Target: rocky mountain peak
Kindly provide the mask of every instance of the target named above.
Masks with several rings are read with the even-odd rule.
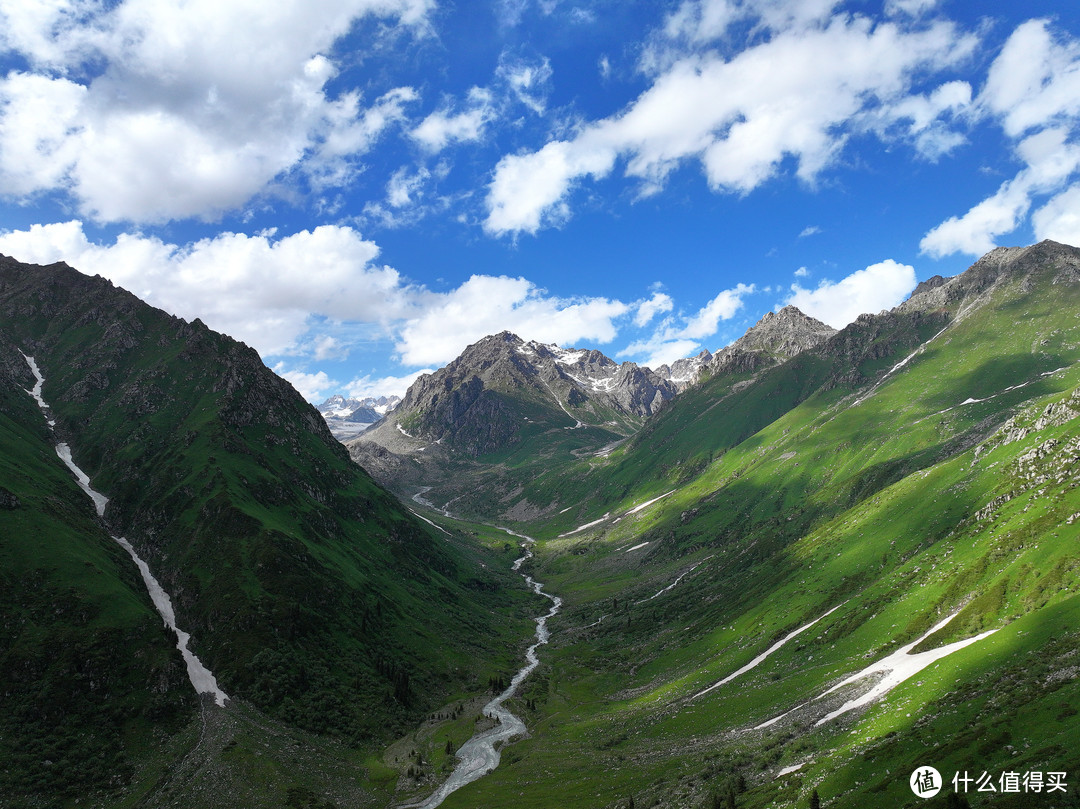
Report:
[[[820,321],[803,313],[796,306],[788,305],[777,311],[768,312],[740,338],[729,347],[745,351],[767,352],[783,359],[788,359],[823,342],[836,333],[835,329]]]
[[[776,312],[768,312],[740,338],[714,354],[707,367],[714,373],[749,372],[785,361],[805,351],[823,343],[836,333],[835,329],[789,305]]]
[[[705,348],[697,356],[677,360],[670,365],[662,365],[655,370],[660,376],[673,384],[680,392],[688,387],[696,380],[702,369],[712,361],[714,355]]]
[[[444,368],[416,380],[388,419],[365,434],[364,439],[398,451],[405,439],[436,442],[477,456],[515,443],[522,428],[536,415],[526,416],[525,410],[538,406],[547,410],[558,423],[568,416],[580,425],[594,425],[624,433],[634,431],[640,420],[652,414],[676,394],[675,386],[654,372],[631,363],[616,363],[597,350],[568,348],[525,340],[508,331],[485,337],[470,346]]]
[[[1018,279],[1028,288],[1038,275],[1048,275],[1053,283],[1080,280],[1080,249],[1050,240],[1045,241],[1026,247],[1000,247],[993,249],[960,274],[947,279],[936,276],[921,283],[907,300],[898,307],[898,311],[933,311],[982,294],[1002,283]]]

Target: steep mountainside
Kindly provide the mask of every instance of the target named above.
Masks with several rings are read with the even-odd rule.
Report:
[[[91,503],[56,454],[51,435],[36,403],[26,392],[36,383],[24,358],[0,328],[0,667],[5,706],[0,715],[0,794],[0,805],[18,806],[36,796],[38,801],[84,799],[132,778],[133,764],[129,748],[150,745],[156,733],[176,733],[197,709],[196,696],[185,679],[183,665],[128,556],[100,525]]]
[[[516,529],[540,536],[535,573],[566,600],[545,667],[522,697],[536,711],[530,739],[513,746],[515,762],[451,797],[446,807],[583,805],[608,807],[807,806],[814,790],[828,807],[970,805],[1059,807],[1076,805],[1080,703],[1077,655],[1080,629],[1080,250],[1046,241],[1032,247],[995,250],[957,278],[930,280],[893,312],[864,316],[823,343],[773,367],[709,378],[678,396],[629,441],[607,453],[571,460],[522,483],[514,496],[544,509],[543,519],[522,519]],[[914,770],[930,765],[940,771],[946,789],[934,800],[919,798],[908,784]],[[495,496],[482,490],[453,504],[457,510]],[[1052,794],[1034,784],[1067,782]]]
[[[930,806],[1064,807],[1077,805],[1080,735],[1080,249],[1046,242],[991,252],[959,277],[926,281],[894,311],[864,316],[833,335],[792,311],[768,316],[738,348],[747,355],[685,389],[629,437],[577,420],[537,392],[536,378],[499,351],[474,375],[483,389],[532,392],[472,400],[481,409],[514,408],[528,428],[499,452],[469,455],[478,424],[458,433],[449,417],[467,393],[420,387],[443,420],[389,423],[411,456],[367,445],[392,473],[444,507],[418,522],[346,460],[313,411],[239,344],[151,309],[103,281],[56,268],[0,263],[0,625],[0,663],[8,673],[0,742],[0,805],[189,806],[411,806],[451,770],[456,743],[477,728],[485,679],[497,691],[518,664],[513,641],[529,634],[513,616],[523,603],[492,570],[506,568],[516,552],[505,537],[448,514],[491,515],[538,539],[534,556],[519,565],[563,600],[538,666],[507,705],[529,729],[502,749],[499,767],[448,796],[443,807],[804,807],[816,791],[823,806],[847,809]],[[108,537],[125,530],[168,587],[197,650],[234,699],[224,710],[195,697],[130,563]],[[114,497],[100,522],[53,448],[65,439],[98,488]],[[38,359],[56,426],[50,429],[32,397],[25,353]],[[929,801],[912,791],[911,775],[935,766],[946,789]],[[599,360],[547,349],[581,381]],[[376,757],[383,741],[422,715],[428,718]],[[543,348],[500,338],[523,361]],[[76,774],[74,787],[52,769],[59,762]],[[813,346],[787,335],[806,326]]]
[[[28,728],[48,723],[50,692],[36,686],[78,670],[67,700],[71,717],[87,716],[102,700],[101,686],[132,688],[109,708],[115,724],[73,745],[136,762],[106,779],[108,787],[138,793],[155,805],[153,761],[137,740],[106,751],[105,734],[152,725],[151,717],[196,711],[198,702],[178,685],[177,662],[134,567],[107,534],[127,536],[172,598],[178,621],[191,635],[194,649],[235,703],[214,723],[235,723],[247,709],[298,737],[298,751],[320,733],[368,748],[409,725],[457,691],[478,684],[513,648],[500,641],[505,631],[516,640],[526,629],[511,613],[525,598],[502,560],[420,521],[351,462],[316,410],[264,365],[253,350],[203,326],[168,316],[100,278],[88,278],[62,264],[42,268],[0,257],[0,365],[8,381],[0,437],[6,444],[0,478],[3,501],[16,507],[0,509],[6,603],[21,605],[16,613],[6,611],[0,666],[17,674],[16,708],[1,727],[0,748],[25,748]],[[287,788],[308,785],[287,765],[252,782],[249,767],[262,752],[242,750],[185,777],[216,782],[204,805],[281,805]],[[102,525],[50,445],[64,440],[96,489],[110,498]],[[8,758],[1,778],[42,790],[17,793],[47,801],[49,783],[29,775],[40,760]],[[56,423],[51,430],[28,392],[33,383],[20,352],[34,358],[45,379],[42,394]],[[42,558],[35,549],[71,538],[57,562]],[[52,638],[78,639],[64,657],[50,654]],[[61,594],[55,614],[38,610],[49,594]],[[350,800],[371,801],[363,787],[354,788]]]
[[[616,364],[598,351],[566,350],[533,342],[526,343],[508,331],[485,338],[467,349],[449,365],[416,381],[390,417],[369,438],[378,442],[380,434],[406,433],[420,441],[435,442],[472,456],[491,454],[523,442],[529,427],[522,422],[541,421],[554,425],[575,427],[594,426],[617,435],[631,433],[645,417],[659,410],[675,393],[675,388],[650,371],[630,363]]]
[[[506,331],[480,340],[443,369],[414,381],[402,402],[384,420],[348,444],[351,456],[381,482],[407,497],[421,488],[437,488],[443,503],[460,495],[453,487],[470,475],[491,475],[493,488],[507,473],[520,474],[618,442],[639,429],[644,420],[676,395],[676,387],[650,370],[631,363],[618,364],[596,351],[567,349],[525,341]],[[504,500],[505,490],[493,502],[487,517],[499,513],[498,503]],[[527,503],[518,506],[528,512]]]

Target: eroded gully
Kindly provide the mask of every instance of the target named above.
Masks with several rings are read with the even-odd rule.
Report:
[[[175,614],[170,597],[152,574],[147,564],[124,537],[111,536],[113,540],[124,548],[138,568],[153,603],[164,622],[176,635],[178,649],[184,659],[190,681],[197,694],[209,694],[219,707],[223,707],[229,698],[219,687],[213,674],[188,647],[190,635],[177,626]],[[99,517],[103,517],[109,499],[91,487],[89,476],[74,462],[69,445],[61,442],[54,447],[58,456],[75,477],[79,486],[92,500]],[[34,358],[23,354],[36,382],[34,389],[25,391],[34,398],[45,417],[50,428],[55,427],[55,421],[49,416],[49,407],[42,397],[44,378]]]

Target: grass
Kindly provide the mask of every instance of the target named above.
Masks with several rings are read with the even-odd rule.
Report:
[[[249,706],[255,719],[296,735],[298,756],[330,739],[368,757],[453,695],[480,689],[493,668],[512,666],[520,640],[528,635],[533,597],[503,563],[503,555],[456,531],[449,536],[421,522],[349,460],[314,410],[242,344],[152,309],[105,282],[65,270],[6,266],[0,298],[23,313],[0,328],[3,367],[13,374],[0,416],[0,484],[19,498],[20,508],[1,512],[7,629],[0,651],[21,683],[2,742],[10,752],[3,777],[20,786],[13,794],[28,797],[60,789],[40,762],[63,760],[74,790],[87,783],[108,791],[152,788],[164,740],[146,737],[156,723],[168,736],[199,713],[178,656],[147,599],[137,572],[107,532],[51,448],[64,439],[96,488],[108,495],[107,529],[130,539],[172,597],[180,625],[192,634],[192,646],[229,695]],[[264,796],[296,786],[288,801],[304,803],[317,785],[295,782],[283,749],[269,770],[238,742],[226,759],[241,769],[215,774],[243,792],[242,768],[258,771],[260,805],[280,805]],[[34,353],[45,377],[44,394],[58,423],[53,437],[32,399],[18,388],[32,385],[16,344]],[[87,736],[80,729],[104,701],[117,718]],[[177,784],[195,785],[203,777],[196,772],[168,776]],[[92,682],[129,696],[110,701]],[[50,702],[70,718],[54,723]],[[49,739],[73,753],[60,760]],[[55,688],[72,690],[71,698],[58,698]],[[24,743],[37,735],[45,746]],[[53,615],[44,606],[65,605]]]
[[[952,771],[1074,770],[1080,740],[1077,640],[1080,639],[1080,287],[1056,282],[1056,268],[1005,281],[959,318],[960,300],[932,313],[895,313],[861,320],[818,353],[739,379],[719,377],[678,398],[643,430],[604,459],[584,451],[605,438],[579,429],[529,434],[520,448],[487,460],[480,477],[462,475],[455,510],[497,515],[517,499],[559,507],[514,527],[539,539],[530,571],[566,601],[552,625],[552,644],[510,708],[527,719],[529,736],[504,748],[496,771],[452,795],[444,806],[703,807],[732,784],[740,807],[806,805],[815,788],[829,807],[924,806],[906,786],[917,765]],[[246,701],[231,723],[213,731],[204,760],[196,750],[192,724],[172,737],[184,760],[222,761],[226,794],[245,805],[383,805],[428,793],[452,763],[445,742],[461,743],[476,724],[470,697],[481,700],[488,679],[519,667],[533,614],[544,607],[512,583],[517,542],[485,524],[441,520],[449,535],[418,523],[361,475],[343,475],[338,453],[288,427],[307,418],[302,408],[254,419],[268,389],[229,385],[230,373],[201,381],[193,375],[184,395],[191,407],[151,413],[153,430],[141,429],[121,388],[129,374],[184,376],[172,365],[229,350],[201,331],[178,352],[151,361],[142,353],[108,385],[73,397],[85,369],[65,380],[63,351],[76,350],[56,334],[55,388],[62,423],[86,425],[95,440],[78,457],[122,493],[116,515],[166,515],[134,524],[157,560],[175,565],[170,582],[208,654]],[[869,664],[918,639],[948,614],[957,616],[919,647],[933,648],[994,629],[993,634],[932,664],[867,708],[815,724],[858,692],[826,690]],[[15,457],[44,488],[68,488],[25,404],[9,418]],[[196,771],[168,770],[159,751],[129,755],[142,795],[214,782]],[[694,697],[734,673],[795,629],[819,621],[729,683]],[[77,558],[62,562],[64,575],[91,570]],[[558,536],[608,512],[609,518],[570,537]],[[230,662],[220,645],[227,636],[241,659]],[[65,523],[94,522],[86,511],[63,516]],[[114,619],[139,610],[118,599]],[[136,475],[159,481],[155,487],[136,486]],[[630,509],[676,490],[633,515]]]
[[[1080,628],[1075,600],[1080,502],[1080,442],[1076,420],[1035,428],[1048,407],[1068,407],[1079,384],[1076,285],[1062,287],[1037,274],[1025,289],[1005,283],[985,307],[955,323],[881,383],[873,381],[941,330],[941,319],[898,318],[865,325],[863,337],[848,335],[860,377],[846,377],[809,359],[777,368],[737,394],[715,379],[673,405],[608,460],[581,460],[551,471],[522,496],[580,503],[560,519],[530,527],[540,537],[538,576],[567,601],[537,680],[540,712],[528,740],[512,745],[517,760],[453,796],[445,805],[623,806],[632,794],[636,805],[698,806],[739,773],[748,782],[739,807],[803,804],[815,787],[829,806],[917,805],[906,778],[919,762],[942,770],[1071,769],[1078,727],[1073,651]],[[940,660],[872,706],[816,727],[813,723],[848,697],[815,701],[828,687],[916,638],[953,611],[957,618],[922,644],[929,649],[994,628],[996,634]],[[840,604],[840,608],[737,679],[693,701],[689,697],[732,673],[787,634]],[[614,518],[675,486],[679,491],[633,517]],[[555,535],[606,513],[612,517],[592,529],[561,540]],[[810,705],[762,732],[752,727],[809,701]],[[696,565],[695,570],[664,596],[648,598]],[[776,780],[776,771],[798,762],[798,773]]]

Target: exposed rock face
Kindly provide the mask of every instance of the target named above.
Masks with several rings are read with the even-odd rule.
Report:
[[[677,360],[670,365],[661,365],[656,371],[658,375],[675,385],[680,392],[695,382],[701,372],[713,359],[713,354],[706,349],[694,357]]]
[[[773,355],[781,359],[788,359],[804,351],[819,345],[838,331],[820,321],[801,312],[798,308],[789,305],[777,312],[767,312],[757,324],[747,331],[745,335],[733,343],[728,348],[740,351],[765,353]]]
[[[493,452],[517,443],[522,427],[545,412],[564,422],[566,416],[581,424],[603,425],[622,433],[632,432],[642,419],[654,413],[676,394],[676,386],[651,370],[632,363],[616,363],[598,351],[568,349],[523,340],[508,331],[485,338],[467,348],[457,359],[435,373],[418,378],[389,417],[362,438],[394,449],[400,435],[428,441],[474,456]]]
[[[681,391],[695,382],[702,373],[735,373],[750,372],[782,362],[802,352],[820,345],[836,333],[835,329],[803,313],[794,306],[786,306],[778,312],[768,312],[738,340],[714,353],[705,350],[695,357],[678,360],[670,366],[661,366],[656,373],[673,384]]]
[[[1080,281],[1080,249],[1049,240],[1025,247],[999,247],[989,252],[961,274],[948,279],[936,276],[921,283],[907,300],[895,310],[899,312],[922,311],[933,311],[981,294],[1010,279],[1023,279],[1023,283],[1030,285],[1036,275],[1050,273],[1052,283]]]
[[[807,316],[794,306],[787,306],[777,312],[768,312],[740,338],[728,346],[716,352],[704,368],[714,374],[751,372],[783,362],[805,351],[821,345],[838,331],[814,318]]]

